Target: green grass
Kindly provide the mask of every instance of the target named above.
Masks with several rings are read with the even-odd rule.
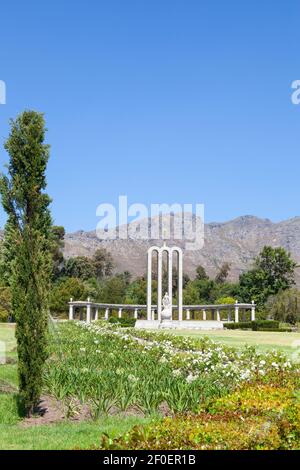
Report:
[[[145,423],[149,420],[132,416],[125,417],[117,416],[110,416],[104,417],[98,421],[73,422],[67,421],[62,423],[42,425],[35,425],[28,427],[23,426],[17,412],[17,396],[12,394],[0,394],[0,450],[8,450],[12,449],[17,450],[59,449],[89,448],[94,445],[98,447],[101,434],[106,433],[111,437],[116,437],[131,429],[134,425]]]
[[[229,346],[242,347],[246,344],[256,346],[258,350],[265,352],[271,349],[275,349],[284,352],[291,358],[294,352],[295,354],[296,348],[292,346],[295,341],[299,341],[298,346],[298,350],[300,345],[300,333],[267,332],[232,330],[202,331],[196,330],[172,330],[173,334],[194,337],[206,336],[213,340],[218,341]]]

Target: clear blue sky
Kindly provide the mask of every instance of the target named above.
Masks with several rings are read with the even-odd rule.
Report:
[[[2,145],[8,133],[8,120],[27,108],[44,111],[49,131],[47,138],[52,147],[48,170],[48,191],[53,199],[52,209],[55,222],[64,225],[68,231],[95,228],[98,219],[95,214],[96,206],[102,202],[116,203],[119,194],[128,194],[129,203],[205,203],[206,221],[223,221],[248,213],[276,221],[300,215],[300,160],[299,155],[300,107],[291,104],[291,82],[300,78],[300,4],[298,0],[226,0],[105,0],[47,0],[14,0],[1,2],[0,19],[0,78],[7,84],[7,105],[0,105],[0,152],[1,168],[7,159]],[[0,227],[5,217],[1,211]]]

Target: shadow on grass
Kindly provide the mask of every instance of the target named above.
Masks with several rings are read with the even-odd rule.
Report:
[[[19,393],[15,393],[14,396],[14,398],[18,415],[21,418],[25,418],[26,416],[26,412],[24,404],[24,400],[23,399]]]

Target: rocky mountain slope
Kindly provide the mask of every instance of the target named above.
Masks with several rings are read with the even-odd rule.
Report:
[[[281,246],[290,251],[294,259],[300,264],[300,216],[278,223],[274,223],[267,219],[262,219],[252,216],[243,216],[224,223],[206,223],[204,229],[205,238],[203,248],[193,251],[185,250],[185,240],[170,240],[168,244],[176,243],[184,249],[184,271],[190,275],[194,275],[196,267],[200,264],[204,266],[210,276],[214,276],[222,263],[226,261],[231,263],[230,279],[236,280],[239,274],[250,267],[253,259],[257,255],[264,245]],[[111,252],[116,264],[116,271],[128,270],[135,275],[143,275],[146,271],[146,255],[147,249],[152,243],[162,244],[162,241],[139,239],[139,223],[133,222],[122,228],[130,232],[128,239],[103,240],[108,232],[100,232],[97,236],[95,231],[90,232],[78,231],[66,235],[64,253],[66,257],[84,255],[90,257],[97,248],[103,247]],[[298,286],[300,286],[300,269],[297,269],[296,277]],[[161,227],[164,223],[164,219],[168,216],[164,216],[158,220]],[[177,224],[176,217],[172,216],[173,229]],[[151,223],[156,222],[153,218],[146,221],[149,227]]]

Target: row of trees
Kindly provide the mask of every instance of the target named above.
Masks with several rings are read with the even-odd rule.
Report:
[[[209,277],[203,266],[198,266],[193,280],[185,273],[183,277],[183,300],[185,304],[225,303],[238,301],[247,302],[255,301],[261,314],[274,316],[274,309],[272,306],[280,294],[285,291],[284,300],[289,303],[289,307],[280,311],[290,310],[293,304],[293,313],[288,316],[289,321],[294,318],[294,322],[299,318],[298,304],[293,297],[299,292],[291,287],[295,285],[294,275],[296,264],[282,247],[273,248],[266,245],[253,262],[253,267],[240,275],[238,282],[229,282],[230,264],[226,262],[222,264],[214,278]],[[54,314],[67,314],[67,303],[70,297],[77,299],[83,299],[89,297],[98,302],[140,304],[146,304],[146,275],[136,278],[127,272],[112,275],[115,266],[111,254],[104,249],[98,249],[91,258],[83,257],[76,257],[65,260],[61,259],[59,274],[55,279],[51,293],[51,308]],[[163,290],[167,290],[167,269],[163,266]],[[156,300],[157,283],[154,275],[153,288],[153,300]],[[177,280],[175,271],[173,283],[174,296],[176,296]],[[281,320],[286,320],[286,315],[282,315]],[[275,318],[279,318],[279,312]]]
[[[229,282],[230,264],[226,262],[222,264],[214,279],[209,277],[203,266],[198,266],[193,280],[185,273],[183,277],[183,300],[185,304],[225,303],[238,301],[243,302],[255,301],[261,314],[294,323],[300,319],[300,305],[298,301],[299,291],[291,288],[295,285],[294,275],[296,264],[282,247],[274,248],[266,246],[254,261],[253,266],[250,270],[241,274],[238,282]],[[63,227],[52,226],[50,232],[52,262],[51,285],[49,303],[52,315],[67,316],[67,303],[71,297],[75,299],[85,299],[90,296],[96,302],[142,304],[146,304],[146,275],[134,279],[130,272],[114,274],[115,265],[112,256],[108,251],[102,248],[96,250],[92,257],[78,256],[65,260],[63,256],[63,240],[65,232]],[[12,308],[11,301],[11,293],[8,282],[7,261],[2,262],[0,293],[0,319],[4,320],[8,318]],[[163,290],[167,290],[167,270],[164,266],[163,273]],[[157,284],[154,275],[153,288],[153,299],[156,300],[156,290]],[[173,289],[176,296],[177,281],[175,271]],[[274,313],[277,300],[281,305]],[[2,255],[2,260],[6,258]]]

